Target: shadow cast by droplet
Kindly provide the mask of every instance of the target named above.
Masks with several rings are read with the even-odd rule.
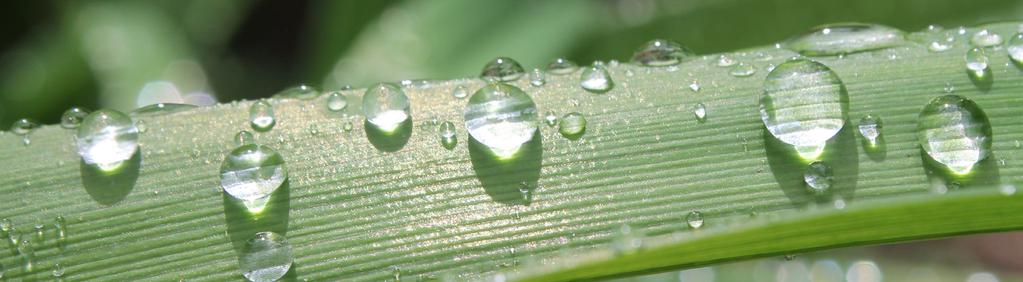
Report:
[[[243,201],[233,198],[228,193],[222,193],[222,197],[228,234],[236,251],[240,254],[248,240],[254,237],[257,232],[271,231],[282,235],[286,235],[289,223],[290,205],[290,181],[286,180],[279,188],[272,193],[262,211],[255,213],[251,212]]]
[[[964,70],[971,81],[977,88],[983,92],[988,92],[992,87],[994,79],[993,74],[990,68],[984,70],[983,75],[979,76],[974,72],[968,69]]]
[[[376,149],[387,152],[394,152],[403,148],[410,138],[412,133],[412,122],[410,117],[400,124],[397,128],[390,132],[387,132],[381,129],[367,120],[364,121],[364,126],[368,140]]]
[[[885,140],[883,135],[879,135],[876,139],[874,144],[872,144],[865,138],[861,138],[861,143],[864,151],[868,157],[872,160],[876,162],[881,162],[885,160],[887,155],[887,148]]]
[[[123,200],[133,189],[137,181],[141,164],[141,153],[142,148],[140,146],[131,158],[125,161],[118,167],[112,170],[106,171],[100,168],[96,165],[87,164],[84,159],[80,159],[80,171],[82,183],[89,196],[98,203],[105,206],[110,206]]]
[[[993,153],[983,160],[979,162],[973,167],[969,173],[963,174],[957,174],[944,165],[930,157],[923,148],[919,148],[921,157],[922,166],[930,184],[939,183],[947,185],[953,182],[959,183],[961,187],[976,186],[981,186],[992,187],[1000,184],[1000,174],[995,155]]]
[[[535,192],[539,178],[543,152],[542,147],[542,139],[538,131],[530,141],[523,144],[513,156],[505,158],[501,158],[495,155],[489,148],[470,136],[468,140],[468,147],[473,168],[485,191],[494,201],[510,205],[529,205]],[[524,186],[528,189],[528,197],[524,198],[519,189]]]
[[[806,187],[804,176],[810,162],[802,159],[792,145],[787,144],[776,138],[764,127],[762,134],[764,139],[765,151],[770,169],[780,188],[789,199],[793,207],[804,207],[812,203],[822,203],[829,202],[837,196],[848,203],[854,199],[858,179],[859,161],[858,145],[851,126],[844,126],[833,138],[828,141],[822,154],[818,159],[826,164],[831,168],[833,179],[831,187],[822,194],[815,194]]]

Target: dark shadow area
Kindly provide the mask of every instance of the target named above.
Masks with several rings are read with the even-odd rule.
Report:
[[[98,166],[86,164],[83,158],[80,161],[80,170],[82,183],[90,197],[100,204],[105,206],[109,206],[117,203],[123,200],[133,189],[136,183],[138,177],[141,164],[141,152],[143,148],[139,147],[131,158],[123,163],[117,168],[111,171],[107,171],[101,170]]]
[[[1013,64],[1018,70],[1023,71],[1023,62],[1018,61],[1010,59],[1010,60]]]
[[[977,88],[983,92],[988,92],[992,87],[994,79],[993,74],[990,67],[984,70],[983,76],[978,76],[972,71],[968,69],[965,71],[967,75],[971,81]]]
[[[883,134],[878,136],[873,145],[866,138],[862,138],[861,141],[864,150],[868,157],[872,160],[876,162],[880,162],[886,160],[887,150],[886,143]]]
[[[288,229],[290,208],[290,180],[286,180],[281,186],[271,194],[263,210],[258,213],[250,212],[245,203],[232,197],[226,193],[222,194],[226,225],[228,234],[237,253],[241,253],[247,241],[257,233],[267,231],[271,231],[285,236]]]
[[[929,156],[923,148],[919,148],[921,157],[921,162],[933,190],[935,184],[943,184],[948,188],[952,182],[958,183],[960,187],[979,186],[997,186],[1000,182],[1000,175],[995,155],[993,153],[983,160],[978,163],[972,168],[971,172],[964,175],[960,175],[952,171],[946,166],[938,162]],[[950,192],[954,189],[949,189]]]
[[[530,204],[538,182],[542,160],[542,139],[538,131],[530,141],[523,144],[515,155],[503,159],[497,156],[486,146],[482,144],[470,135],[468,139],[468,147],[472,164],[477,177],[482,184],[487,194],[494,200],[501,203],[511,205],[526,205]],[[522,188],[527,189],[529,197],[523,197]]]
[[[392,132],[385,132],[378,127],[367,120],[364,121],[364,126],[368,140],[376,149],[387,152],[394,152],[400,150],[408,141],[412,133],[412,118],[407,119]]]
[[[837,196],[847,202],[853,201],[858,178],[858,172],[859,166],[857,142],[851,126],[844,126],[833,138],[828,141],[823,153],[818,159],[829,166],[833,174],[832,186],[822,194],[816,194],[810,191],[804,180],[804,175],[810,162],[802,159],[798,154],[793,146],[778,140],[765,127],[762,132],[765,144],[765,151],[771,171],[781,189],[795,207],[803,207],[811,203],[822,203],[829,202]]]

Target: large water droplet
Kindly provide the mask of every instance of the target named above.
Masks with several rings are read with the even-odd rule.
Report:
[[[249,114],[251,126],[255,131],[263,132],[271,130],[274,126],[276,122],[273,106],[267,101],[262,100],[254,103],[250,106]]]
[[[559,125],[559,132],[565,137],[571,139],[577,139],[585,132],[587,123],[585,118],[582,114],[575,112],[567,114],[561,118]]]
[[[1007,48],[1007,51],[1010,57],[1015,63],[1019,64],[1023,64],[1023,33],[1019,33],[1010,38]]]
[[[1002,44],[1003,40],[1001,36],[987,29],[983,29],[975,33],[974,33],[970,39],[970,43],[974,46],[982,48],[996,46]]]
[[[570,74],[576,71],[578,67],[576,63],[572,61],[568,60],[564,58],[556,58],[550,62],[547,66],[547,72],[552,74],[559,75],[563,75]]]
[[[632,62],[643,66],[658,67],[664,66],[677,65],[685,59],[693,55],[691,51],[672,41],[660,39],[656,39],[648,42],[643,45],[633,53]]]
[[[138,130],[128,116],[120,112],[112,110],[100,110],[87,115],[77,130],[76,141],[79,154],[87,165],[95,165],[102,170],[107,171],[115,169],[134,155],[138,148]]]
[[[973,48],[968,50],[965,56],[966,66],[970,74],[976,78],[981,79],[985,77],[988,67],[988,58],[984,49],[978,48]]]
[[[704,225],[704,221],[702,213],[698,211],[691,211],[686,217],[686,222],[689,227],[693,229],[697,229],[703,226]]]
[[[335,91],[328,94],[326,103],[328,110],[336,112],[342,111],[348,107],[348,101],[347,97],[340,92]]]
[[[283,184],[287,178],[287,171],[283,157],[275,150],[267,146],[254,144],[241,145],[233,150],[225,157],[220,170],[220,182],[225,192],[244,203],[252,210],[261,210],[269,196]]]
[[[871,146],[876,146],[878,138],[880,137],[883,126],[882,121],[880,117],[874,115],[868,114],[861,118],[860,122],[859,120],[858,130],[862,136],[866,139]]]
[[[604,93],[612,89],[614,85],[614,83],[607,69],[603,65],[595,64],[584,69],[580,76],[580,86],[584,89],[592,93]]]
[[[815,159],[822,153],[826,142],[838,133],[843,126],[848,102],[842,81],[829,67],[811,60],[798,58],[781,64],[768,74],[764,82],[764,91],[760,101],[760,111],[762,120],[771,134],[782,142],[795,146],[797,151],[804,159]]]
[[[443,147],[449,150],[453,149],[457,143],[457,132],[454,124],[450,121],[444,121],[438,128],[438,133],[441,143]]]
[[[512,59],[505,57],[498,57],[486,64],[481,72],[480,77],[489,81],[501,81],[503,82],[514,81],[520,78],[524,74],[524,70],[518,62]]]
[[[63,112],[60,123],[63,128],[68,129],[72,129],[77,128],[88,114],[88,112],[86,109],[78,107],[73,107]]]
[[[247,242],[239,261],[239,266],[243,274],[249,281],[258,282],[267,282],[276,281],[283,277],[288,271],[293,263],[293,259],[291,247],[284,236],[273,232],[260,232]]]
[[[39,127],[39,123],[31,119],[26,118],[22,118],[17,120],[12,124],[11,129],[12,132],[18,135],[26,135],[33,131]]]
[[[804,175],[804,181],[811,192],[818,194],[826,192],[832,186],[833,175],[830,167],[826,164],[820,161],[810,163]]]
[[[805,55],[814,56],[831,56],[859,52],[881,49],[902,45],[905,40],[904,32],[897,29],[881,25],[852,23],[819,26],[807,33],[791,39],[786,42],[787,48]]]
[[[501,157],[511,156],[526,142],[532,139],[537,129],[538,123],[538,115],[536,106],[531,98],[527,94],[517,87],[501,83],[487,85],[475,92],[469,100],[464,112],[465,125],[472,137],[490,149],[496,154]]]
[[[290,87],[280,91],[272,96],[276,98],[287,99],[297,99],[306,100],[316,98],[320,93],[316,88],[307,85],[301,84],[296,86]]]
[[[955,95],[946,95],[931,100],[921,111],[919,115],[917,128],[919,141],[925,152],[935,161],[947,167],[952,171],[959,174],[964,174],[970,172],[973,166],[990,155],[992,140],[992,130],[988,118],[981,108],[971,100]]]
[[[367,89],[363,97],[363,111],[368,121],[384,132],[392,132],[411,117],[410,108],[410,100],[399,86],[389,83],[380,83]]]

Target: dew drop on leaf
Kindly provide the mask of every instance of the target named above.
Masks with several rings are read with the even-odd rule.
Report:
[[[920,145],[931,159],[949,168],[953,172],[959,174],[969,173],[976,164],[991,155],[992,137],[992,130],[988,118],[981,108],[971,100],[955,95],[947,95],[932,99],[920,112],[917,123],[917,132]]]

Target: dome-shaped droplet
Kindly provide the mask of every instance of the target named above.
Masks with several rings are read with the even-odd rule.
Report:
[[[326,104],[328,110],[336,112],[342,111],[348,107],[348,101],[347,97],[340,92],[335,91],[330,93],[327,97]]]
[[[697,211],[693,211],[688,214],[686,218],[686,222],[689,227],[693,229],[697,229],[703,226],[704,222],[704,220],[701,212]]]
[[[719,55],[716,61],[716,65],[720,67],[727,67],[735,65],[737,63],[734,59],[729,56],[725,54],[720,54],[722,55]]]
[[[484,80],[505,82],[518,80],[525,72],[521,65],[516,61],[510,58],[504,57],[498,57],[486,64],[483,69],[480,75]]]
[[[496,155],[504,157],[512,155],[525,143],[533,138],[538,126],[538,115],[535,103],[527,94],[517,87],[501,83],[487,85],[474,93],[470,98],[464,112],[464,118],[466,127],[473,138],[492,150]]]
[[[192,109],[198,106],[190,104],[168,103],[158,103],[156,104],[152,104],[141,107],[134,110],[130,113],[130,116],[148,116],[163,115],[187,110]]]
[[[664,66],[677,65],[685,59],[693,55],[691,51],[672,41],[660,39],[656,39],[645,43],[633,53],[632,62],[643,66],[658,67]]]
[[[866,139],[871,146],[875,146],[879,137],[880,137],[883,124],[881,118],[877,116],[868,114],[861,118],[859,122],[858,129],[862,137]]]
[[[544,118],[544,123],[550,127],[552,127],[558,124],[558,119],[557,115],[553,112],[549,111],[545,113]]]
[[[802,58],[797,58],[781,64],[768,74],[764,82],[764,89],[760,101],[760,110],[762,121],[771,134],[782,142],[795,146],[797,151],[804,159],[814,159],[822,153],[826,142],[838,133],[844,124],[848,102],[842,81],[831,69],[820,63]]]
[[[15,121],[11,126],[11,132],[12,132],[18,135],[26,135],[33,131],[39,127],[39,123],[31,119],[26,118],[22,118]]]
[[[284,159],[278,152],[268,146],[253,144],[247,144],[238,147],[230,152],[225,158],[220,168],[220,183],[225,192],[232,197],[247,203],[264,203],[269,196],[284,183],[287,178],[287,172]]]
[[[1006,49],[1010,57],[1015,63],[1019,64],[1023,64],[1023,33],[1018,33],[1010,38]]]
[[[138,130],[128,116],[120,112],[112,110],[99,110],[86,116],[77,130],[76,141],[78,152],[86,164],[98,166],[102,170],[111,170],[117,168],[125,161],[129,160],[136,152],[138,148]]]
[[[988,118],[981,108],[971,100],[955,95],[946,95],[931,100],[919,113],[917,128],[919,141],[925,152],[935,161],[947,167],[952,171],[959,174],[964,174],[970,172],[973,166],[990,155],[992,140],[992,130]]]
[[[51,273],[53,277],[58,277],[56,278],[62,277],[65,273],[65,269],[63,265],[58,262],[53,265],[53,267]]]
[[[701,122],[705,122],[706,118],[707,111],[706,106],[702,103],[697,103],[693,110],[693,112],[698,122],[703,123]]]
[[[457,143],[457,132],[454,123],[448,121],[444,121],[438,128],[438,135],[440,139],[441,145],[445,148],[450,150],[454,148]]]
[[[607,69],[602,64],[595,64],[588,67],[583,70],[580,76],[580,86],[584,89],[592,93],[604,93],[609,91],[613,88],[614,83]]]
[[[235,136],[234,137],[234,141],[236,146],[242,146],[240,145],[250,144],[254,143],[254,135],[250,132],[246,130],[242,130],[242,131],[237,132]]]
[[[541,70],[539,68],[535,68],[528,74],[528,78],[531,85],[539,87],[539,86],[543,86],[546,82],[545,73]]]
[[[342,130],[346,132],[351,132],[349,131],[353,130],[354,125],[353,124],[351,121],[345,121],[342,125]]]
[[[965,57],[966,66],[971,75],[975,76],[977,78],[984,78],[985,75],[989,66],[988,62],[988,58],[984,49],[978,48],[973,48],[968,50]]]
[[[459,85],[454,88],[452,92],[452,96],[456,98],[460,99],[464,98],[468,96],[468,91],[464,85]]]
[[[756,69],[753,65],[742,62],[739,62],[732,67],[729,72],[732,76],[739,77],[747,77],[751,76],[756,73]]]
[[[833,176],[831,169],[828,165],[820,161],[810,163],[804,175],[804,181],[811,192],[819,194],[827,191],[831,187]]]
[[[547,72],[556,75],[563,75],[570,74],[574,72],[578,69],[578,65],[574,62],[563,58],[557,58],[548,63],[547,68],[546,67]]]
[[[801,54],[811,56],[830,56],[888,48],[904,44],[905,40],[904,32],[894,28],[880,25],[852,23],[845,24],[834,24],[817,27],[809,32],[786,41],[786,47]]]
[[[301,84],[296,86],[290,87],[280,91],[273,95],[274,98],[289,99],[297,99],[306,100],[315,98],[319,96],[320,92],[315,88],[311,86]]]
[[[995,46],[1000,45],[1003,43],[1002,37],[996,33],[987,29],[983,29],[978,31],[971,36],[970,42],[973,46],[982,48]]]
[[[293,259],[291,247],[286,238],[282,235],[272,232],[260,232],[247,242],[241,254],[239,261],[239,266],[245,278],[253,282],[269,282],[276,281],[283,277],[289,270],[293,263]]]
[[[582,114],[575,112],[567,114],[560,119],[559,126],[559,131],[564,137],[571,138],[577,138],[585,132],[587,123],[585,118]]]
[[[383,131],[388,132],[394,131],[395,129],[411,117],[409,98],[399,86],[388,83],[381,83],[368,88],[363,97],[363,111],[368,121]]]
[[[276,120],[273,107],[269,102],[262,100],[253,103],[250,107],[249,115],[251,127],[256,131],[263,132],[271,130],[276,123]]]
[[[88,114],[88,112],[85,108],[73,107],[64,112],[61,118],[61,126],[66,129],[72,129],[77,128]]]
[[[940,28],[930,28],[934,25],[925,30],[913,33],[907,36],[909,39],[917,42],[926,45],[929,51],[934,52],[942,52],[952,48],[956,38],[952,31],[946,31]]]

